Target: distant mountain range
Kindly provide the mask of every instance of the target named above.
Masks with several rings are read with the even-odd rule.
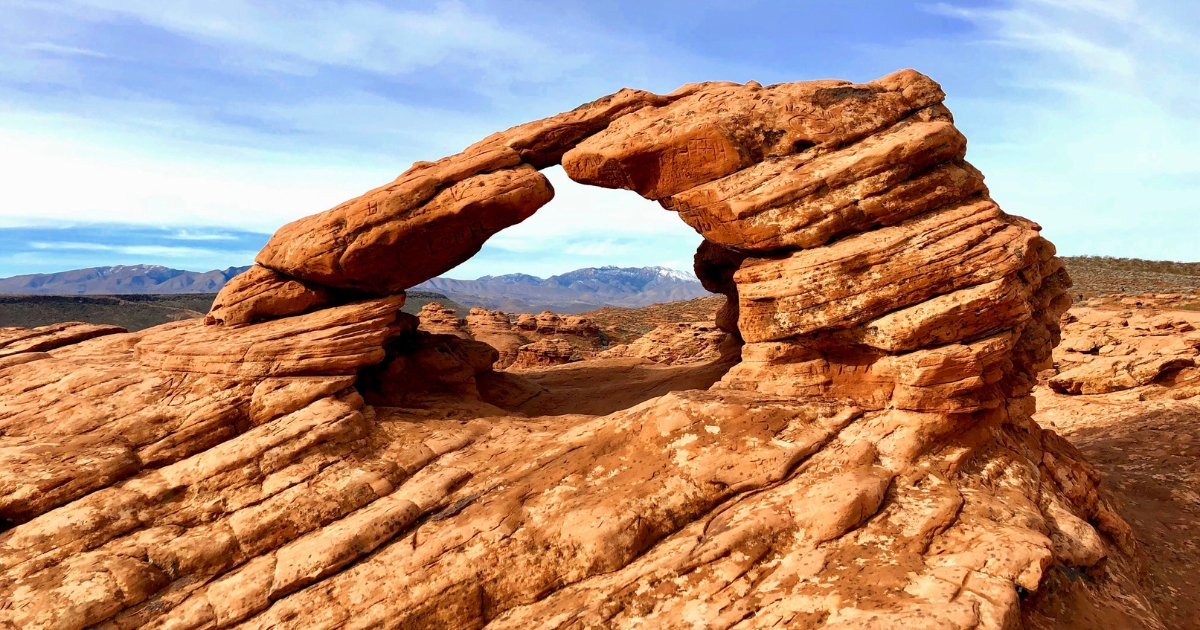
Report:
[[[173,269],[156,265],[139,265],[86,268],[55,273],[23,275],[0,279],[0,294],[51,295],[117,295],[152,294],[217,293],[228,280],[244,271],[250,267],[233,267],[205,272],[197,272]]]
[[[607,306],[640,307],[658,303],[686,300],[710,295],[693,275],[664,267],[625,268],[613,266],[586,268],[546,278],[523,274],[512,274],[482,277],[475,280],[459,280],[447,278],[434,278],[414,288],[440,292],[465,306],[477,306],[511,312],[537,312],[549,310],[559,313],[580,313]]]
[[[626,268],[606,266],[581,269],[544,279],[526,274],[486,276],[473,280],[435,278],[413,288],[441,293],[466,307],[476,306],[512,312],[536,312],[550,310],[561,313],[579,313],[607,306],[640,307],[658,303],[684,300],[710,295],[691,274],[663,267]],[[239,267],[203,272],[187,271],[152,265],[131,265],[81,269],[56,273],[24,275],[0,279],[0,294],[49,295],[109,295],[215,293],[231,278],[249,267]]]

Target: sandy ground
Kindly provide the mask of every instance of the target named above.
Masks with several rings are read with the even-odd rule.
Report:
[[[530,416],[541,416],[571,414],[606,415],[635,405],[670,392],[694,389],[706,389],[722,377],[734,363],[720,362],[682,366],[662,366],[644,359],[630,358],[596,359],[540,370],[520,371],[519,375],[537,383],[549,391],[520,406],[519,411]]]
[[[1074,443],[1103,474],[1102,486],[1110,492],[1121,514],[1134,530],[1144,561],[1143,584],[1170,628],[1200,629],[1200,399],[1140,401],[1136,390],[1091,396],[1066,396],[1039,387],[1037,420],[1045,428],[1053,429]]]

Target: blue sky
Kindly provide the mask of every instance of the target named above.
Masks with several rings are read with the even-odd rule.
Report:
[[[1200,10],[1194,0],[813,1],[459,2],[436,3],[276,1],[6,0],[0,14],[0,276],[138,261],[199,270],[246,264],[271,232],[284,222],[323,210],[395,177],[411,163],[453,153],[491,132],[567,109],[627,85],[664,93],[693,80],[776,82],[825,78],[865,81],[911,66],[941,81],[959,126],[970,140],[968,159],[985,173],[993,195],[1007,211],[1033,218],[1062,252],[1200,261]],[[551,168],[558,197],[530,220],[495,237],[479,255],[449,275],[463,277],[518,272],[546,275],[597,264],[688,266],[699,237],[671,214],[631,193],[581,187]]]

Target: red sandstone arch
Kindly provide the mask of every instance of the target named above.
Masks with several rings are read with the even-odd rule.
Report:
[[[633,190],[673,211],[706,239],[697,254],[697,273],[711,289],[729,296],[718,322],[747,341],[742,364],[725,377],[723,386],[775,394],[837,400],[871,408],[894,406],[923,411],[970,411],[994,407],[1006,398],[1026,396],[1036,366],[1047,359],[1057,335],[1057,317],[1067,307],[1065,271],[1033,223],[1004,214],[990,198],[980,173],[965,161],[966,140],[954,126],[937,82],[907,69],[863,85],[831,80],[772,85],[719,83],[692,84],[664,96],[627,89],[564,113],[494,134],[454,156],[416,164],[392,182],[325,212],[282,226],[258,255],[256,268],[229,284],[215,302],[209,322],[237,323],[298,312],[352,297],[394,294],[455,267],[477,252],[490,236],[525,219],[553,197],[552,187],[538,169],[559,163],[573,180],[586,184]],[[943,366],[932,371],[918,367],[923,360]],[[908,356],[926,346],[933,355]]]
[[[584,184],[631,189],[673,211],[711,242],[748,253],[817,246],[837,234],[887,223],[982,189],[981,178],[962,162],[966,144],[940,103],[944,95],[936,83],[914,71],[903,71],[861,86],[838,80],[768,86],[710,83],[689,85],[665,96],[627,89],[567,112],[489,136],[459,154],[431,163],[418,163],[389,184],[327,211],[283,226],[256,259],[261,266],[289,277],[325,287],[379,295],[396,293],[453,268],[474,254],[491,235],[528,217],[553,196],[551,185],[536,169],[561,163],[569,177]],[[318,296],[298,301],[292,288],[293,308],[277,306],[235,315],[237,299],[220,299],[212,317],[219,321],[240,322],[302,310],[324,300]],[[840,207],[817,217],[816,203],[828,203],[831,196],[870,196],[875,206],[856,213]],[[888,171],[872,190],[844,190],[860,176],[848,169]],[[888,196],[877,194],[918,171],[922,174]],[[813,195],[824,177],[839,189]],[[934,197],[917,206],[904,201],[923,195]],[[249,276],[227,291],[244,290]],[[267,279],[256,276],[251,284],[260,285]],[[842,170],[831,179],[827,169]]]
[[[1101,497],[1095,472],[1070,445],[1032,420],[1034,376],[1056,342],[1069,278],[1035,223],[1003,213],[990,198],[935,82],[909,69],[866,84],[820,81],[776,85],[704,83],[661,96],[630,90],[488,137],[455,156],[415,165],[389,185],[280,229],[256,259],[258,264],[222,290],[205,324],[182,322],[31,356],[0,357],[0,442],[18,474],[0,475],[0,515],[17,524],[0,539],[0,627],[336,627],[569,628],[602,627],[1014,628],[1053,614],[1150,615],[1128,573],[1130,530]],[[576,182],[633,190],[664,205],[704,236],[695,265],[706,286],[731,297],[722,319],[743,336],[742,361],[709,390],[676,392],[606,416],[435,418],[365,405],[359,373],[405,359],[395,340],[420,334],[398,312],[405,289],[465,261],[493,234],[528,217],[553,195],[539,169],[559,163]],[[476,361],[487,372],[495,356]]]

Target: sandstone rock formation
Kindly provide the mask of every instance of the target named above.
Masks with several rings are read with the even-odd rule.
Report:
[[[912,70],[867,83],[694,84],[665,96],[626,90],[561,115],[509,129],[439,162],[417,164],[386,187],[281,228],[256,259],[264,272],[222,293],[211,326],[189,321],[66,345],[0,369],[0,515],[13,525],[0,538],[0,625],[15,628],[624,628],[1044,628],[1100,620],[1112,627],[1164,627],[1138,582],[1132,533],[1101,492],[1098,473],[1070,443],[1033,421],[1035,374],[1050,367],[1069,280],[1035,223],[1002,213],[971,166],[937,83]],[[539,169],[559,162],[575,181],[634,190],[676,212],[717,247],[703,276],[736,300],[742,360],[712,389],[674,392],[604,416],[526,417],[486,401],[521,398],[522,385],[491,370],[500,353],[475,341],[419,331],[413,318],[398,315],[403,290],[460,264],[496,232],[528,217],[553,194]],[[290,278],[347,302],[296,315]]]
[[[519,315],[515,324],[517,328],[525,332],[547,337],[552,336],[575,336],[599,341],[601,333],[598,327],[592,322],[586,318],[577,316],[564,316],[548,311],[544,311],[538,315],[526,314]]]
[[[722,357],[722,350],[728,347],[731,335],[719,329],[715,324],[695,322],[660,326],[629,344],[618,345],[597,354],[597,358],[635,357],[642,358],[665,365],[681,365],[718,360]],[[735,354],[739,348],[735,345],[730,350]]]
[[[1064,316],[1064,341],[1054,352],[1055,374],[1049,378],[1049,386],[1057,392],[1072,394],[1104,394],[1153,384],[1170,391],[1170,396],[1179,398],[1200,395],[1200,315],[1181,311],[1148,315],[1141,313],[1123,314],[1119,312],[1090,309],[1077,309]]]
[[[477,340],[490,345],[499,352],[493,368],[499,370],[506,369],[519,360],[521,348],[528,346],[520,367],[559,365],[583,356],[593,354],[604,346],[605,339],[598,327],[588,319],[576,316],[564,316],[548,311],[535,315],[526,313],[518,316],[515,323],[503,312],[474,307],[466,318],[460,318],[453,310],[434,302],[424,306],[419,315],[421,329],[427,332]],[[560,341],[568,344],[571,350],[561,349],[557,346]]]
[[[580,359],[576,351],[566,339],[543,339],[533,343],[522,346],[518,349],[516,360],[509,366],[515,369],[524,369],[562,365]]]
[[[302,281],[255,264],[249,270],[232,278],[221,290],[206,317],[206,323],[231,325],[248,323],[290,315],[298,314],[333,303],[336,299],[330,290],[315,284]]]
[[[1136,537],[1140,553],[1149,559],[1138,579],[1167,628],[1194,628],[1200,618],[1200,600],[1177,595],[1192,591],[1200,556],[1191,551],[1200,547],[1200,503],[1194,490],[1200,486],[1200,370],[1190,367],[1168,368],[1145,384],[1134,384],[1156,371],[1173,353],[1161,353],[1176,341],[1193,340],[1200,315],[1184,310],[1160,310],[1142,307],[1132,312],[1073,307],[1064,317],[1063,341],[1055,351],[1055,367],[1038,375],[1050,381],[1034,390],[1038,402],[1037,423],[1069,438],[1104,475],[1104,486],[1113,492]],[[1105,620],[1095,620],[1095,627],[1105,627]],[[1100,362],[1102,369],[1092,367],[1091,362]]]
[[[739,312],[739,301],[736,283],[733,276],[747,257],[745,253],[725,248],[706,240],[698,247],[694,260],[694,271],[706,290],[725,295],[725,302],[715,315],[715,326],[726,332],[740,336],[738,328]]]
[[[66,322],[60,324],[56,324],[29,329],[18,327],[0,327],[0,358],[38,352],[43,352],[89,339],[106,335],[125,332],[121,327],[91,324],[80,322]]]
[[[466,325],[472,338],[491,346],[498,351],[498,358],[495,364],[495,369],[504,369],[511,365],[517,358],[519,348],[532,342],[528,336],[514,326],[507,314],[476,307],[471,309],[466,319]]]
[[[361,390],[366,392],[367,402],[374,405],[396,407],[412,407],[427,403],[429,398],[448,395],[460,398],[476,399],[480,397],[477,376],[492,371],[498,353],[492,346],[471,339],[449,334],[435,334],[409,329],[388,346],[389,357],[379,365],[362,371],[363,382]]]
[[[537,342],[554,340],[555,345],[560,340],[569,344],[573,350],[572,355],[580,358],[593,356],[608,345],[608,340],[596,324],[584,316],[562,315],[548,311],[538,314],[521,314],[516,319],[514,330],[519,331],[523,337],[533,342]],[[564,351],[555,353],[564,358],[568,356]]]
[[[434,334],[451,335],[469,340],[472,336],[468,331],[466,321],[458,316],[454,310],[436,302],[430,302],[422,307],[417,316],[420,322],[420,328],[425,331]]]

